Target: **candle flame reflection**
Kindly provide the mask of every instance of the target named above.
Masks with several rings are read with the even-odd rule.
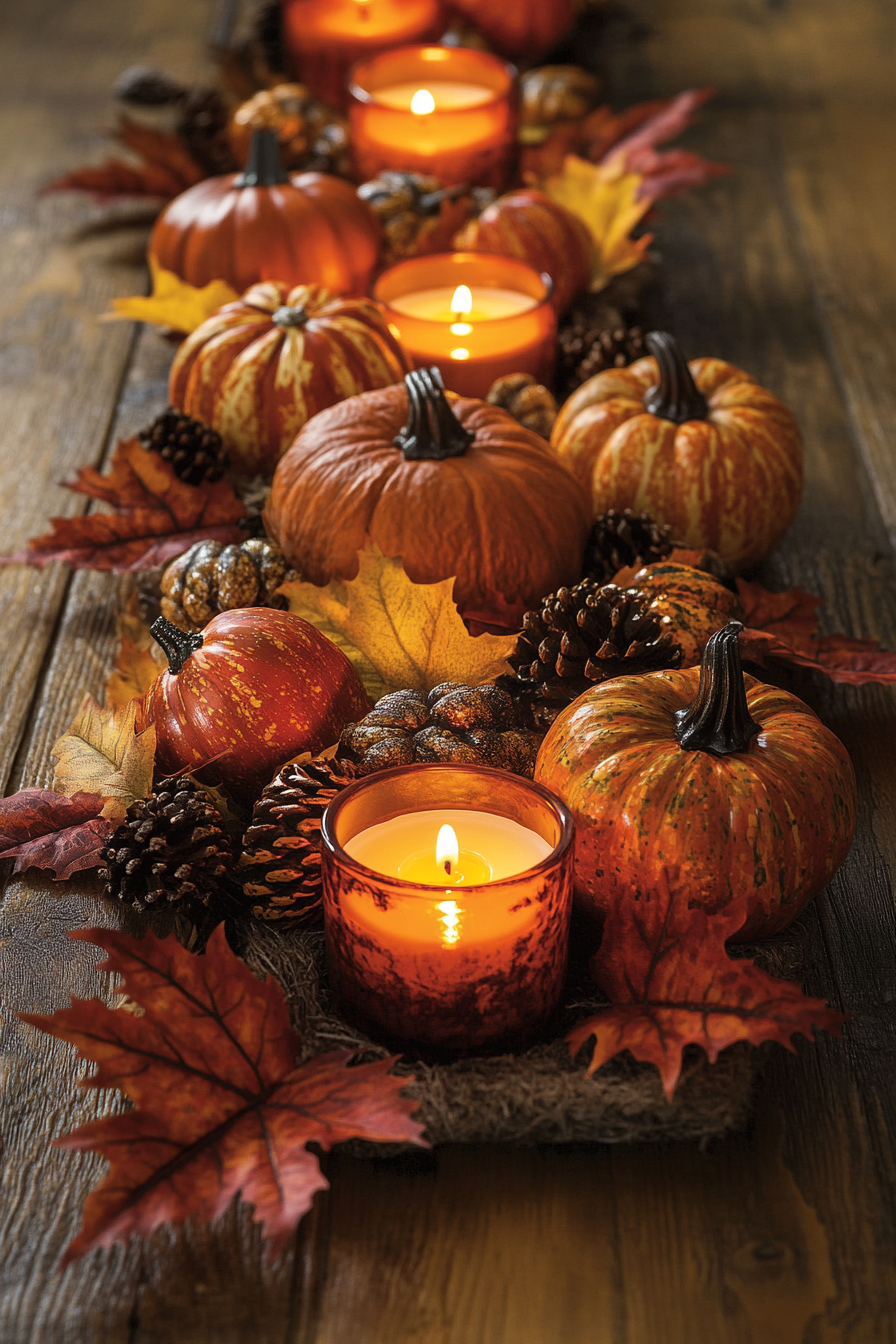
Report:
[[[429,90],[421,89],[415,92],[411,100],[410,109],[414,114],[421,115],[426,115],[432,113],[435,109],[435,99]]]
[[[441,913],[439,918],[443,928],[441,937],[443,945],[452,945],[458,941],[460,934],[460,928],[461,912],[458,903],[453,900],[447,900],[437,904],[437,908]]]

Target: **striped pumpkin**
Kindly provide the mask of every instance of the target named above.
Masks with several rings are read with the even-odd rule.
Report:
[[[454,238],[454,248],[461,250],[487,252],[514,257],[527,263],[540,273],[546,273],[553,281],[552,303],[559,314],[565,312],[577,294],[588,287],[596,266],[595,248],[588,227],[576,215],[541,192],[533,189],[521,189],[503,195],[489,205],[477,219],[470,221]]]
[[[672,526],[675,536],[687,546],[715,549],[736,571],[762,560],[784,534],[798,507],[802,484],[802,442],[794,416],[782,402],[743,371],[718,359],[706,358],[687,363],[671,336],[656,332],[646,338],[652,355],[624,368],[600,372],[577,389],[560,410],[550,439],[561,459],[591,492],[594,513],[631,508]]]
[[[560,796],[573,813],[576,825],[575,889],[580,908],[596,917],[670,885],[672,896],[715,913],[741,897],[749,901],[749,915],[736,940],[770,936],[786,926],[832,877],[850,849],[855,825],[856,783],[848,753],[833,733],[796,696],[743,675],[737,641],[742,625],[733,621],[709,640],[701,668],[618,678],[589,690],[560,714],[540,747],[534,778]]]
[[[277,462],[307,420],[321,410],[359,392],[399,383],[409,365],[374,303],[367,299],[334,298],[318,286],[289,287],[276,281],[254,284],[237,302],[226,305],[195,330],[179,348],[170,375],[169,394],[172,406],[212,426],[221,434],[234,465],[243,473],[271,475]]]

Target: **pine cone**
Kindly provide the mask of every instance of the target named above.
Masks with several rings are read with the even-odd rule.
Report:
[[[489,403],[506,409],[521,425],[548,440],[558,413],[558,406],[553,394],[532,375],[525,373],[514,373],[497,378],[489,388],[486,399]]]
[[[243,839],[243,850],[237,870],[237,877],[254,918],[265,921],[286,921],[296,924],[310,919],[319,908],[321,899],[320,825],[324,811],[334,796],[356,777],[357,771],[351,762],[316,759],[303,765],[291,763],[284,766],[256,803],[251,824]]]
[[[276,133],[284,167],[291,171],[320,171],[344,175],[350,170],[348,123],[330,109],[315,100],[306,86],[298,83],[283,83],[259,91],[236,108],[230,119],[228,134],[231,152],[237,161],[244,162],[248,154],[253,129],[271,129]]]
[[[647,354],[641,327],[620,325],[610,328],[599,326],[586,309],[576,309],[558,333],[558,381],[568,395],[589,378],[605,369],[625,367]]]
[[[245,607],[264,606],[284,610],[288,602],[275,591],[283,582],[296,577],[276,543],[264,538],[251,538],[241,543],[228,545],[215,541],[198,542],[168,566],[161,579],[161,614],[187,632],[201,629],[219,612]]]
[[[226,458],[221,437],[218,433],[198,420],[169,408],[155,419],[148,427],[139,433],[139,440],[145,449],[157,452],[163,459],[170,462],[178,478],[188,484],[195,485],[219,480],[223,477],[226,465]]]
[[[219,90],[211,87],[195,86],[188,91],[183,104],[180,120],[177,127],[177,133],[193,158],[210,175],[218,175],[234,171],[240,166],[235,159],[227,137],[228,115],[227,103]]]
[[[144,800],[138,800],[128,808],[125,821],[115,830],[100,854],[106,866],[98,870],[106,885],[106,895],[142,910],[149,906],[167,905],[194,909],[211,904],[219,892],[222,877],[232,868],[234,860],[233,845],[208,794],[190,778],[176,779]]]
[[[617,676],[639,674],[680,665],[683,651],[673,640],[669,617],[657,618],[649,612],[649,599],[636,589],[623,590],[611,584],[603,586],[590,579],[570,588],[562,588],[544,599],[540,611],[526,612],[515,652],[509,659],[516,672],[499,677],[498,683],[515,701],[519,720],[537,731],[546,732],[563,708],[592,686]]]
[[[610,582],[621,568],[634,565],[641,566],[665,559],[673,550],[670,527],[656,522],[646,513],[636,513],[629,508],[622,511],[609,510],[594,521],[588,538],[583,566],[583,576],[600,584]]]
[[[539,743],[538,735],[518,727],[511,696],[492,685],[473,687],[446,682],[426,694],[413,690],[402,690],[382,697],[359,723],[347,726],[340,740],[340,755],[356,762],[361,776],[389,767],[424,762],[484,764],[531,778]]]

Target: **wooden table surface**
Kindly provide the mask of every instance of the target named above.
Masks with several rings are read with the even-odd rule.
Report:
[[[861,788],[860,830],[849,862],[812,910],[810,990],[853,1016],[839,1042],[825,1036],[789,1055],[774,1047],[752,1131],[708,1147],[445,1148],[421,1161],[364,1163],[334,1154],[328,1165],[333,1190],[318,1201],[282,1262],[271,1269],[247,1211],[89,1256],[60,1276],[55,1268],[101,1165],[92,1156],[51,1151],[48,1139],[117,1104],[116,1095],[81,1095],[74,1052],[16,1021],[14,1009],[51,1011],[77,996],[109,992],[95,949],[66,939],[65,930],[113,920],[91,881],[52,885],[35,874],[7,882],[2,910],[5,985],[1,1337],[3,1344],[576,1344],[879,1344],[896,1339],[896,1085],[893,867],[896,862],[896,707],[891,689],[835,689],[807,679],[799,688],[851,750]],[[630,9],[649,29],[640,43],[617,40],[604,51],[608,95],[617,106],[711,82],[720,93],[687,143],[734,165],[734,175],[662,206],[657,232],[665,263],[661,313],[691,354],[717,354],[749,370],[795,408],[807,441],[807,483],[799,518],[762,577],[824,594],[827,628],[896,643],[891,546],[896,539],[896,151],[893,6],[885,0],[652,0]],[[100,463],[116,436],[135,431],[163,407],[171,347],[152,331],[96,320],[111,298],[143,287],[147,213],[136,203],[107,211],[79,198],[37,196],[42,181],[102,150],[112,79],[136,60],[195,77],[212,14],[211,0],[5,0],[0,17],[0,489],[4,553],[42,531],[48,514],[77,512],[84,500],[57,487],[78,465]],[[0,779],[7,791],[51,782],[50,748],[87,691],[100,691],[114,652],[119,581],[106,575],[0,569]]]

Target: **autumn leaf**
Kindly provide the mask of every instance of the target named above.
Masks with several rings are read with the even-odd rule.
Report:
[[[630,269],[641,261],[653,237],[648,234],[634,241],[629,235],[650,208],[650,200],[639,198],[641,175],[626,171],[620,161],[598,166],[574,155],[565,158],[562,174],[546,179],[544,189],[550,197],[581,218],[589,228],[595,244],[597,261],[591,284],[592,290],[600,289],[614,276]]]
[[[49,1015],[22,1014],[23,1020],[77,1047],[82,1056],[99,1067],[83,1084],[91,1088],[119,1088],[136,1106],[131,1112],[92,1122],[56,1142],[59,1147],[100,1152],[111,1162],[107,1177],[86,1201],[81,1229],[65,1253],[63,1263],[134,1234],[146,1236],[163,1223],[179,1224],[192,1214],[208,1220],[220,1215],[237,1194],[251,1205],[278,1255],[315,1195],[328,1184],[307,1144],[313,1141],[324,1150],[351,1138],[425,1145],[421,1125],[409,1118],[417,1103],[400,1095],[408,1080],[390,1075],[395,1057],[349,1068],[352,1052],[340,1051],[318,1056],[296,1067],[302,1042],[290,1025],[281,987],[271,977],[260,982],[230,950],[219,925],[201,957],[185,951],[172,936],[162,941],[149,934],[141,941],[110,929],[77,930],[69,936],[101,946],[111,955],[101,967],[123,975],[122,992],[143,1010],[141,1016],[108,1008],[100,1000],[74,1000],[71,1008]]]
[[[322,588],[300,580],[285,583],[278,591],[288,598],[290,611],[315,625],[348,656],[373,700],[390,691],[406,688],[427,691],[448,680],[479,685],[508,670],[506,660],[517,644],[515,636],[469,635],[452,599],[453,577],[436,584],[413,584],[406,574],[400,558],[387,558],[375,547],[359,553],[359,574],[351,581],[334,581]]]
[[[667,890],[647,899],[634,899],[607,914],[601,946],[591,965],[595,980],[611,1001],[610,1007],[577,1025],[567,1038],[574,1056],[592,1036],[595,1041],[589,1075],[623,1050],[659,1069],[667,1098],[671,1099],[682,1069],[682,1054],[687,1044],[701,1045],[712,1064],[722,1050],[739,1041],[760,1043],[771,1039],[792,1050],[791,1037],[797,1033],[808,1035],[813,1027],[837,1034],[845,1016],[827,1007],[823,1000],[806,998],[798,985],[776,980],[747,960],[731,960],[724,943],[742,927],[748,911],[745,898],[712,915],[701,908],[689,909],[685,900],[672,898]]]
[[[195,486],[179,480],[170,463],[156,453],[144,449],[137,437],[117,443],[108,474],[89,467],[80,469],[68,488],[109,504],[116,512],[52,519],[53,532],[29,541],[27,548],[0,559],[0,563],[25,563],[41,568],[54,561],[64,561],[75,567],[117,572],[133,572],[160,566],[201,540],[214,539],[226,544],[241,541],[245,535],[237,525],[247,512],[227,479]]]
[[[794,648],[810,649],[819,632],[818,612],[823,599],[800,589],[793,589],[777,593],[770,592],[762,584],[737,578],[736,583],[742,605],[744,625],[773,634]]]
[[[106,707],[122,708],[135,698],[144,694],[167,665],[167,658],[151,635],[148,625],[140,618],[137,608],[137,593],[132,593],[126,608],[118,617],[119,645],[114,666],[107,680],[105,691]],[[155,650],[165,662],[156,661]]]
[[[193,158],[179,136],[139,124],[122,117],[115,136],[136,156],[135,164],[119,159],[108,159],[100,165],[89,165],[74,169],[52,180],[42,188],[42,194],[68,190],[86,191],[97,200],[110,200],[122,197],[149,197],[169,200],[208,175]]]
[[[527,605],[521,598],[510,602],[502,593],[491,591],[485,595],[483,607],[479,609],[466,609],[461,613],[465,624],[470,634],[476,636],[486,633],[499,635],[510,634],[517,635],[522,628],[523,617],[527,609]]]
[[[113,311],[104,315],[105,320],[123,319],[141,321],[169,328],[179,332],[190,333],[221,307],[238,299],[238,293],[223,280],[213,280],[200,289],[189,284],[160,266],[151,254],[149,260],[152,277],[152,296],[131,296],[112,299]]]
[[[133,801],[147,797],[151,791],[156,738],[155,728],[151,727],[138,736],[135,731],[137,701],[132,701],[123,709],[101,708],[91,696],[86,695],[78,714],[66,732],[55,744],[51,751],[58,761],[53,786],[56,791],[70,797],[85,792],[101,795],[106,801],[102,815],[111,820],[120,821]]]
[[[111,830],[110,823],[101,816],[106,800],[94,793],[78,792],[71,797],[39,788],[28,788],[0,800],[0,859],[16,858],[14,873],[22,872],[31,867],[50,870],[57,880],[67,879],[77,872],[100,864],[100,851]]]

